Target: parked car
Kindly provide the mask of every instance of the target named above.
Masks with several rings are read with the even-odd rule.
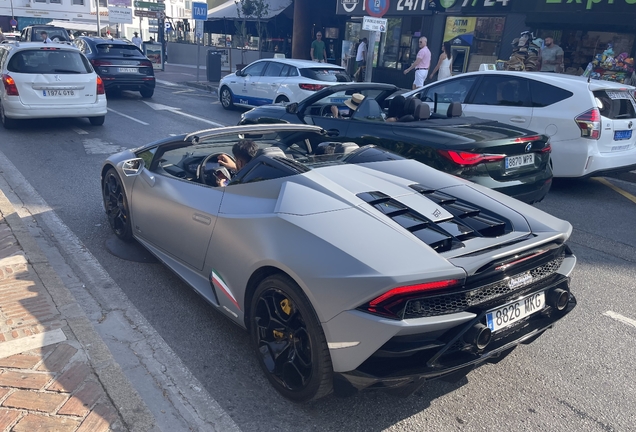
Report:
[[[70,36],[67,30],[64,28],[51,25],[40,24],[28,26],[22,29],[20,37],[20,41],[31,42],[43,42],[41,35],[41,32],[45,31],[49,39],[54,42],[70,42],[71,40]]]
[[[325,131],[315,126],[280,124],[208,129],[173,137],[113,155],[106,160],[101,171],[103,202],[109,224],[121,240],[136,239],[199,293],[216,310],[250,332],[256,358],[271,384],[285,397],[297,401],[315,400],[333,391],[343,396],[367,388],[392,389],[408,395],[429,379],[466,374],[479,364],[501,360],[519,344],[530,343],[570,312],[577,303],[570,291],[570,275],[577,260],[566,243],[572,231],[572,225],[509,197],[376,147],[330,142]],[[244,139],[254,140],[261,148],[225,187],[217,187],[214,178],[220,154],[229,157],[233,145]],[[320,155],[318,149],[334,144],[334,152]]]
[[[546,136],[493,121],[470,117],[461,117],[461,106],[453,106],[459,110],[441,115],[430,113],[422,107],[423,112],[416,112],[421,104],[420,100],[405,101],[406,106],[400,109],[410,122],[388,122],[383,118],[391,114],[382,109],[388,97],[400,89],[392,85],[372,83],[352,83],[331,86],[309,97],[298,104],[262,106],[244,113],[239,124],[282,122],[317,125],[327,130],[335,141],[352,141],[360,145],[375,144],[407,157],[413,158],[434,168],[461,177],[507,194],[528,203],[541,201],[549,191],[553,179],[550,164],[550,144]],[[348,111],[345,102],[351,99],[355,92],[367,96],[351,118],[333,117],[331,109],[335,106]]]
[[[0,44],[0,72],[4,84],[0,88],[0,120],[5,128],[17,127],[19,119],[53,118],[64,117],[88,117],[92,125],[103,125],[107,111],[107,104],[103,81],[95,72],[87,59],[76,47],[65,44],[47,44],[39,42],[21,42],[13,44]]]
[[[636,169],[636,136],[633,132],[636,121],[636,103],[633,98],[636,88],[622,84],[561,74],[530,72],[492,71],[481,71],[465,74],[426,86],[422,89],[406,93],[406,97],[418,97],[433,107],[436,94],[438,109],[443,111],[450,102],[460,102],[465,114],[494,120],[511,125],[519,126],[549,136],[552,147],[553,172],[556,177],[586,177],[610,171],[627,171]]]
[[[3,32],[4,39],[1,43],[9,43],[17,41],[21,40],[20,39],[20,33],[18,32],[5,32],[4,34]]]
[[[117,91],[126,90],[139,91],[143,98],[149,98],[153,96],[156,83],[153,66],[150,60],[144,55],[140,49],[129,41],[99,37],[80,36],[73,43],[84,53],[104,82],[105,87],[107,91]]]
[[[341,82],[351,82],[352,80],[344,68],[335,65],[304,60],[286,59],[273,58],[260,60],[252,63],[243,69],[222,78],[219,84],[219,99],[224,108],[229,109],[235,105],[246,106],[257,106],[265,104],[288,102],[298,102],[326,87]]]

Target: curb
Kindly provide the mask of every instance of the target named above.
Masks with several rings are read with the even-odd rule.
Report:
[[[179,84],[187,85],[185,86],[196,88],[203,90],[206,90],[216,94],[218,90],[218,83],[210,84],[202,82],[182,82]]]
[[[131,431],[158,431],[154,417],[136,390],[124,374],[108,348],[96,331],[69,290],[63,283],[26,227],[15,209],[2,190],[0,190],[0,210],[34,271],[53,300],[58,310],[86,354],[89,362],[105,391],[121,417],[127,429]]]

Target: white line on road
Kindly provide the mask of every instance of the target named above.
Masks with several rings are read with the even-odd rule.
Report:
[[[158,84],[167,85],[165,86],[179,87],[180,85],[169,81],[159,80],[161,79],[157,79],[154,81]]]
[[[109,111],[124,117],[139,123],[143,125],[149,125],[149,123],[144,122],[135,118],[125,114],[112,109],[113,108],[107,108],[108,110]]]
[[[173,113],[197,120],[217,127],[223,127],[226,125],[209,120],[189,114],[180,111],[181,108],[174,107],[152,102],[142,101],[154,110],[169,111]]]
[[[636,320],[628,318],[620,314],[616,313],[612,311],[608,311],[602,314],[615,320],[631,326],[635,328],[636,328]]]
[[[172,94],[176,94],[185,93],[194,92],[194,90],[192,89],[188,89],[184,90],[181,90],[173,92],[172,93]]]
[[[72,128],[72,130],[78,134],[82,135],[84,134],[88,134],[88,132],[83,130],[79,128]]]

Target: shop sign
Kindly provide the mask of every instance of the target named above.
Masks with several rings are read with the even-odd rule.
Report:
[[[364,18],[363,16],[362,30],[383,32],[382,33],[386,32],[388,19],[384,18],[378,18],[366,16]]]
[[[541,9],[547,11],[551,10],[556,11],[567,11],[571,12],[585,10],[597,10],[602,9],[603,12],[616,12],[618,13],[627,11],[636,12],[636,0],[540,0],[539,5]]]
[[[430,14],[427,5],[430,0],[337,0],[337,9],[336,13],[339,15],[369,15],[374,17],[414,15]]]
[[[446,20],[446,24],[443,41],[446,42],[450,42],[454,45],[472,46],[477,18],[475,17],[455,17],[449,16]]]
[[[129,8],[119,7],[108,6],[109,19],[109,23],[115,23],[132,24],[133,20],[132,11],[133,10]]]
[[[509,10],[513,0],[438,0],[439,6],[446,9],[447,12],[458,12],[481,11],[485,12],[492,11]],[[429,8],[433,10],[433,6],[429,4]],[[438,3],[434,1],[430,0],[429,3]]]

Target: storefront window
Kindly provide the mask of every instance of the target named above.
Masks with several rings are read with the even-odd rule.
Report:
[[[566,71],[580,75],[585,68],[593,59],[596,54],[603,54],[611,44],[614,58],[622,53],[627,53],[629,58],[631,56],[635,38],[633,34],[608,32],[573,30],[560,31],[548,30],[539,30],[538,36],[543,39],[548,36],[554,37],[554,42],[564,50],[564,64]]]
[[[387,27],[387,31],[382,33],[379,51],[378,67],[395,68],[401,70],[409,66],[414,60],[417,54],[417,44],[413,45],[412,40],[419,37],[422,23],[421,17],[408,17],[404,18],[388,18]]]

